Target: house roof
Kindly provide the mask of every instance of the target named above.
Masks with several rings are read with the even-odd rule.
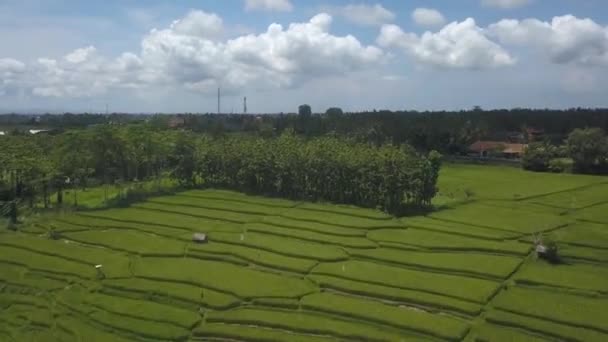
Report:
[[[472,151],[480,153],[491,150],[502,150],[503,153],[512,154],[521,154],[524,152],[526,145],[524,144],[513,143],[498,141],[478,141],[474,143],[468,148]]]

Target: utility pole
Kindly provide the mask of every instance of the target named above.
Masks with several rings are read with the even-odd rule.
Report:
[[[244,114],[247,114],[247,97],[244,97]]]

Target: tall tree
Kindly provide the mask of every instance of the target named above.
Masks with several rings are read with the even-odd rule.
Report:
[[[588,128],[586,129],[577,129],[570,133],[566,142],[568,152],[574,163],[574,167],[578,172],[587,173],[596,173],[605,172],[608,162],[608,140],[603,130],[598,128]]]

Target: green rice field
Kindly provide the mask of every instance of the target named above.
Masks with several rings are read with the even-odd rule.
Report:
[[[103,209],[102,201],[91,190],[79,200],[93,208],[64,214],[48,214],[28,221],[16,232],[0,229],[0,341],[119,341],[499,341],[608,341],[608,179],[601,177],[529,173],[514,168],[462,165],[445,165],[440,176],[436,210],[428,214],[397,219],[378,211],[343,205],[301,202],[254,196],[223,190],[193,190],[152,198],[125,208]],[[561,264],[551,264],[536,258],[531,240],[537,232],[553,238],[560,248]],[[192,242],[194,233],[207,233],[207,243]],[[48,236],[51,229],[57,234],[53,240]]]

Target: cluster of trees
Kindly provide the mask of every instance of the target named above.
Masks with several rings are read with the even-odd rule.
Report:
[[[95,184],[110,184],[141,179],[160,178],[167,166],[177,132],[152,130],[142,125],[115,126],[109,125],[98,125],[89,129],[68,131],[58,135],[12,135],[0,137],[0,201],[11,201],[15,199],[25,199],[32,205],[38,196],[47,207],[50,202],[50,194],[57,193],[57,203],[63,203],[63,190],[67,187],[85,187]]]
[[[559,146],[555,145],[548,141],[538,142],[530,144],[523,155],[522,162],[524,169],[541,172],[546,171],[558,172],[573,171],[578,173],[599,174],[604,174],[608,173],[608,138],[603,130],[599,128],[588,128],[586,129],[575,129],[568,136],[563,145]]]
[[[319,200],[378,208],[398,215],[408,209],[429,206],[437,190],[436,186],[440,167],[440,155],[434,151],[427,156],[419,155],[412,147],[387,145],[377,147],[328,136],[306,140],[288,132],[275,139],[248,136],[233,136],[220,139],[182,135],[176,145],[177,156],[175,174],[176,178],[190,185],[196,185],[197,180],[201,180],[205,186],[227,188],[248,192],[296,199]]]
[[[268,138],[259,135],[241,134],[229,134],[213,135],[174,130],[158,129],[148,124],[110,125],[104,124],[78,130],[69,130],[59,135],[31,136],[13,135],[0,137],[0,201],[8,201],[18,198],[27,200],[31,203],[40,198],[47,207],[51,194],[57,194],[57,203],[63,203],[63,192],[66,187],[86,187],[93,184],[116,184],[137,180],[159,180],[169,174],[185,186],[220,187],[267,195],[355,204],[368,207],[380,208],[392,213],[400,213],[407,208],[429,205],[435,193],[440,164],[440,154],[421,155],[407,145],[385,145],[380,147],[331,136],[314,138],[298,137],[292,132],[286,132],[278,137]]]

